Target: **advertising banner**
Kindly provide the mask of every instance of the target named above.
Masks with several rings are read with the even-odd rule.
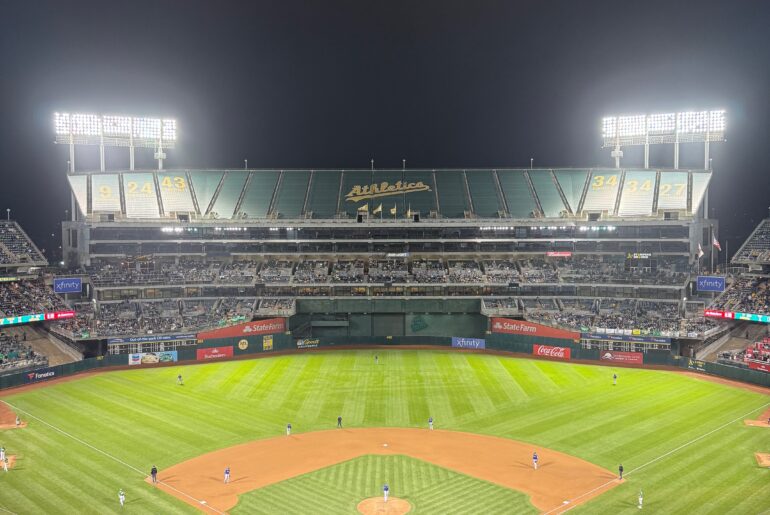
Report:
[[[639,352],[608,351],[603,351],[600,356],[600,360],[605,361],[609,361],[621,363],[643,364],[643,354]]]
[[[751,360],[753,361],[748,361],[748,365],[750,369],[754,370],[758,370],[763,372],[770,373],[770,362],[765,362],[755,361]]]
[[[472,338],[452,337],[452,341],[451,346],[454,348],[477,349],[485,349],[485,340],[483,339]]]
[[[141,343],[164,342],[169,341],[188,340],[192,340],[196,339],[196,333],[185,333],[183,334],[159,335],[148,335],[132,337],[118,338],[111,338],[107,340],[107,344]]]
[[[268,351],[273,350],[273,335],[264,335],[263,338],[263,351]]]
[[[319,339],[300,339],[296,341],[296,345],[298,349],[313,348],[317,348],[320,343]]]
[[[647,336],[639,336],[620,334],[592,333],[581,333],[581,337],[584,339],[595,340],[604,340],[624,342],[643,343],[671,344],[671,339],[667,337]]]
[[[700,360],[691,359],[687,359],[687,368],[693,370],[699,371],[702,372],[706,372],[705,366],[705,362]]]
[[[725,289],[725,277],[707,276],[697,276],[697,290],[704,292],[723,292]]]
[[[68,293],[82,293],[82,278],[55,278],[53,281],[53,288],[55,293],[63,294]]]
[[[560,347],[535,344],[533,347],[533,355],[543,357],[562,360],[570,360],[571,356],[571,348],[567,347]]]
[[[563,330],[523,320],[519,320],[503,318],[491,318],[491,324],[492,332],[497,333],[516,334],[532,336],[568,339],[575,341],[580,338],[580,333],[576,332]]]
[[[42,369],[27,373],[26,374],[26,382],[31,383],[36,382],[42,380],[54,378],[56,374],[54,370],[50,369]]]
[[[239,338],[245,336],[280,333],[285,331],[285,318],[274,318],[263,320],[243,323],[223,328],[198,333],[197,338],[201,340],[220,338],[227,338],[234,337]]]
[[[550,251],[546,252],[546,257],[570,257],[572,256],[572,252],[570,251]]]
[[[229,358],[233,357],[233,346],[222,346],[218,347],[206,348],[196,350],[196,360],[207,360],[216,359]]]
[[[128,359],[128,363],[130,366],[150,364],[165,363],[175,362],[178,361],[178,355],[177,351],[161,351],[157,352],[150,352],[129,354]]]

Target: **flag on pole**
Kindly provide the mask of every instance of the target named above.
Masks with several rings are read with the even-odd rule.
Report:
[[[704,254],[704,252],[700,243],[698,243],[698,250],[696,254],[698,259],[700,259]]]
[[[714,235],[713,238],[712,245],[717,248],[720,253],[722,250],[721,245]]]
[[[376,208],[374,209],[372,213],[375,214],[381,213],[382,211],[382,204],[381,204]]]
[[[395,203],[394,206],[394,207],[390,209],[390,214],[394,216],[397,214],[397,207]]]
[[[368,212],[369,210],[369,205],[368,203],[366,204],[358,207],[358,211]]]
[[[409,207],[407,211],[406,216],[407,218],[411,218],[412,216],[411,206],[409,204]]]

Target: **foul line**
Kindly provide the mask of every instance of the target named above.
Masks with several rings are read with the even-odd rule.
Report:
[[[770,401],[764,405],[754,409],[749,412],[730,421],[698,437],[675,448],[625,473],[624,476],[630,475],[677,452],[682,449],[689,446],[734,423],[745,418],[758,411],[770,406]],[[573,502],[590,495],[616,481],[618,479],[613,479],[603,484],[572,499],[560,506],[543,513],[543,515],[548,515],[554,513],[563,513],[569,511],[577,505]]]
[[[16,412],[20,412],[33,419],[68,437],[85,446],[142,475],[146,479],[147,474],[130,464],[102,450],[79,438],[45,421],[29,412],[17,407],[6,401],[0,401],[4,403]],[[220,515],[225,515],[225,513],[208,504],[203,500],[198,499],[160,480],[159,484],[184,496],[195,502],[199,505]]]

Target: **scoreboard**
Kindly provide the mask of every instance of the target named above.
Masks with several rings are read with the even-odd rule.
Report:
[[[626,272],[641,271],[650,271],[654,272],[657,271],[657,259],[650,253],[630,252],[626,254],[624,269]]]

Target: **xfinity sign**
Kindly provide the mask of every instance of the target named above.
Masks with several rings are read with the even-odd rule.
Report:
[[[82,293],[82,282],[81,278],[55,278],[53,284],[55,293],[63,294],[70,293]]]
[[[703,292],[703,291],[716,292],[723,292],[725,289],[725,277],[705,276],[697,276],[697,290]]]

